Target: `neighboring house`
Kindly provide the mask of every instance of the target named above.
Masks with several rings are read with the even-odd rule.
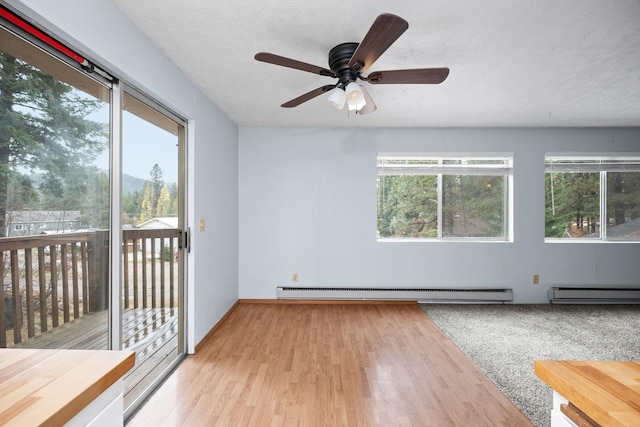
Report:
[[[80,211],[42,211],[24,210],[22,211],[7,211],[5,222],[6,225],[5,236],[10,237],[17,237],[42,234],[72,232],[88,226],[80,221]]]
[[[141,229],[178,229],[178,217],[156,217],[144,222],[140,224],[134,228]],[[162,249],[163,251],[162,245],[160,239],[155,239],[155,257],[159,259]],[[145,239],[146,244],[147,256],[150,257],[151,251],[151,239]],[[169,245],[167,241],[164,241],[165,245]]]
[[[141,223],[134,228],[149,229],[157,229],[174,228],[178,228],[178,217],[156,217]]]

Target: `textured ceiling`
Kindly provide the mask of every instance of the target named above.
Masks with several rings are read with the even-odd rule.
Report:
[[[416,127],[523,126],[527,127],[582,126],[640,126],[640,0],[519,0],[488,0],[484,1],[440,0],[355,1],[251,0],[218,1],[202,0],[112,0],[114,4],[223,111],[239,126],[390,126]],[[333,109],[322,95],[295,108],[280,108],[282,103],[318,87],[336,82],[331,78],[256,61],[253,56],[262,50],[327,68],[327,52],[338,43],[360,41],[380,13],[392,13],[407,19],[410,27],[368,71],[430,67],[449,67],[451,71],[446,81],[438,85],[366,85],[379,109],[362,117]]]

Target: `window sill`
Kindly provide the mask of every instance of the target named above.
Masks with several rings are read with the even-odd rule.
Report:
[[[461,238],[446,238],[442,239],[432,238],[377,238],[377,243],[493,243],[513,243],[513,240],[495,239],[485,239],[477,238],[479,239]]]
[[[640,241],[636,240],[614,240],[592,239],[582,239],[578,238],[574,239],[561,238],[559,239],[549,238],[545,238],[544,241],[545,243],[556,244],[578,244],[582,243],[587,244],[631,244],[635,243],[636,244],[640,243]]]

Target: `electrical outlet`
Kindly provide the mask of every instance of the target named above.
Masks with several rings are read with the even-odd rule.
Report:
[[[299,277],[298,273],[293,273],[292,276],[292,281],[294,282],[298,282],[299,278]]]
[[[539,276],[540,275],[537,274],[533,275],[533,284],[539,284]]]

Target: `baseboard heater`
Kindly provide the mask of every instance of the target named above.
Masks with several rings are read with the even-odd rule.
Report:
[[[395,288],[340,288],[318,287],[277,287],[277,298],[282,299],[334,300],[404,300],[424,302],[445,302],[458,303],[467,302],[471,303],[486,302],[511,302],[513,298],[512,289],[487,288],[483,289],[443,289],[437,288],[417,289]]]
[[[553,287],[548,289],[548,298],[551,303],[640,303],[640,287],[634,288],[594,288],[572,287]]]

